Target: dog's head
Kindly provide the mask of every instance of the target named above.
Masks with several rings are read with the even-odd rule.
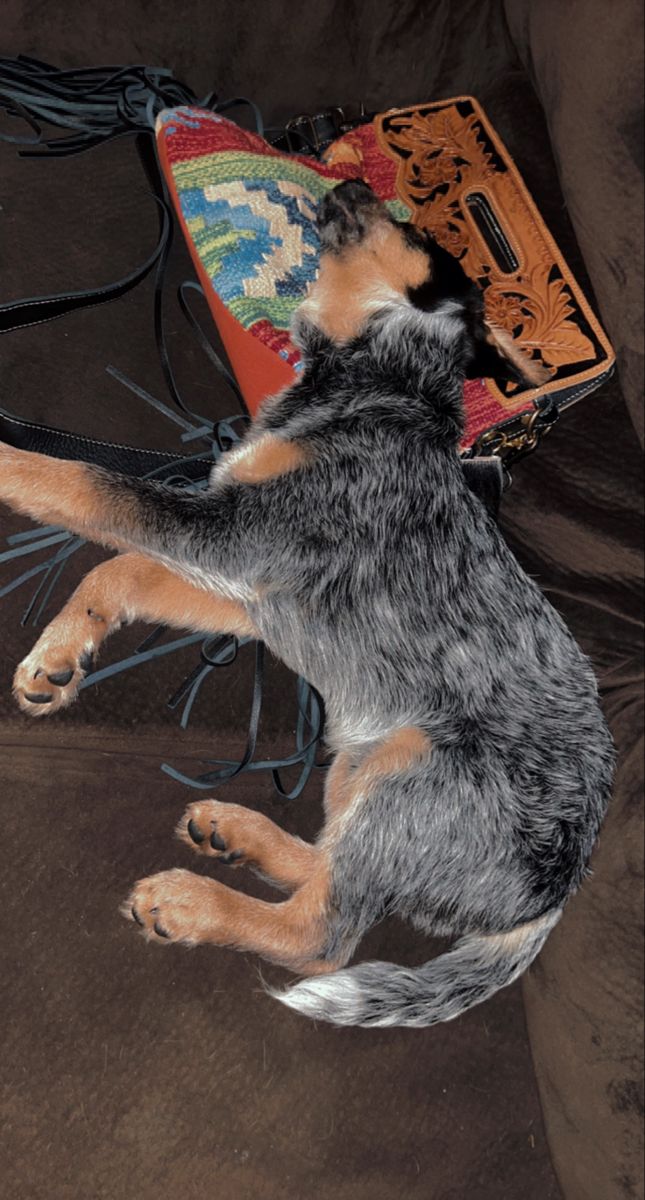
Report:
[[[524,354],[506,331],[493,328],[485,319],[482,293],[455,258],[439,246],[429,233],[409,224],[396,222],[368,185],[360,180],[345,181],[326,194],[319,207],[318,224],[321,246],[319,278],[298,311],[293,331],[297,341],[307,351],[307,326],[338,346],[349,345],[364,333],[375,314],[382,314],[378,323],[387,330],[389,316],[404,336],[401,320],[410,309],[433,318],[427,322],[428,341],[458,339],[462,365],[467,377],[486,377],[536,386],[549,377],[543,365]]]

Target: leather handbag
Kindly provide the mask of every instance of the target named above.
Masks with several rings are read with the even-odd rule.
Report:
[[[289,337],[289,320],[317,274],[316,204],[327,189],[343,179],[363,177],[396,215],[431,231],[435,239],[457,258],[482,291],[489,321],[512,336],[527,355],[539,361],[548,373],[547,382],[535,387],[484,380],[467,381],[465,388],[466,428],[462,451],[470,457],[496,455],[508,464],[533,448],[561,411],[596,388],[611,372],[615,358],[605,334],[541,218],[508,152],[472,96],[392,110],[360,123],[312,152],[287,155],[261,137],[194,105],[163,111],[157,119],[157,147],[162,170],[206,297],[249,410],[255,412],[265,395],[295,380],[300,358]],[[296,123],[315,139],[320,128],[329,134],[337,109]]]

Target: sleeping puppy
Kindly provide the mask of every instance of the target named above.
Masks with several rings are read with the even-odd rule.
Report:
[[[314,845],[288,835],[260,813],[213,799],[190,804],[179,826],[179,837],[198,854],[257,869],[290,895],[269,904],[185,870],[169,870],[137,882],[122,911],[153,942],[213,943],[255,952],[306,977],[275,997],[304,1014],[343,1025],[424,1026],[451,1019],[517,978],[535,957],[583,878],[610,792],[614,756],[591,668],[560,619],[515,560],[483,506],[466,486],[458,457],[465,375],[539,379],[543,370],[485,324],[481,296],[457,263],[420,230],[394,222],[365,183],[345,182],[328,194],[320,207],[321,267],[318,282],[298,312],[294,332],[306,364],[298,383],[265,403],[242,446],[226,454],[213,471],[209,491],[196,494],[6,447],[0,449],[0,498],[24,513],[124,551],[90,573],[17,671],[14,691],[23,710],[39,715],[67,705],[104,637],[124,621],[136,619],[259,638],[293,670],[305,676],[325,699],[327,743],[336,756],[327,775],[324,828]],[[367,929],[391,912],[401,914],[422,931],[455,939],[449,952],[413,970],[375,961],[344,968]]]

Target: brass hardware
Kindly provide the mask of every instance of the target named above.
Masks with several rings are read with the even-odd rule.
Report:
[[[544,416],[544,411],[536,406],[533,412],[524,414],[519,418],[522,428],[506,432],[499,429],[491,429],[480,435],[472,447],[472,454],[475,458],[484,451],[488,451],[489,455],[500,457],[504,462],[513,460],[536,449],[542,438],[552,426],[552,421],[539,425],[540,417]]]

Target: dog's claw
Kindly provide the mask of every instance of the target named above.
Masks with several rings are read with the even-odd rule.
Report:
[[[133,905],[131,908],[131,913],[132,917],[136,924],[140,926],[140,927],[144,927],[144,922],[139,915],[135,907]]]
[[[52,702],[53,698],[53,694],[39,693],[25,693],[25,699],[31,703],[36,704],[48,704]]]
[[[156,920],[153,925],[154,932],[160,937],[166,939],[170,939],[170,935]]]
[[[213,849],[216,850],[222,851],[226,849],[226,844],[218,835],[215,831],[211,835],[210,840],[210,844]]]
[[[94,659],[94,654],[90,651],[86,651],[79,657],[79,668],[84,674],[88,672],[93,665]]]

